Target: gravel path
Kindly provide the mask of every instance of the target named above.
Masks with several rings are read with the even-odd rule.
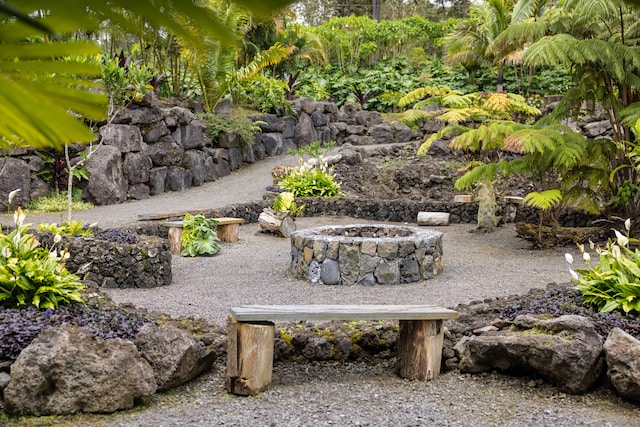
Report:
[[[274,380],[272,389],[253,399],[227,395],[224,391],[224,360],[220,360],[213,371],[188,384],[171,391],[153,396],[144,406],[110,415],[88,415],[11,421],[14,425],[107,426],[366,426],[640,426],[640,407],[624,402],[604,389],[582,396],[568,396],[538,381],[487,374],[470,376],[454,372],[447,373],[428,383],[410,382],[396,377],[390,361],[371,366],[360,363],[278,363],[274,368]],[[534,287],[543,287],[550,281],[568,281],[567,264],[560,250],[534,251],[516,237],[513,225],[506,226],[490,234],[469,233],[472,225],[453,225],[438,229],[446,234],[443,241],[445,269],[441,275],[429,281],[392,286],[350,287],[315,285],[288,277],[290,241],[261,233],[256,223],[240,226],[240,242],[223,245],[223,250],[215,257],[173,258],[174,278],[170,286],[152,289],[108,290],[113,300],[179,316],[198,316],[220,325],[224,324],[229,306],[241,304],[317,303],[425,303],[451,307],[474,300],[523,293]],[[275,164],[293,162],[290,158],[281,157],[264,161],[217,181],[183,193],[172,193],[142,201],[98,208],[74,215],[87,223],[98,221],[101,227],[115,227],[135,222],[140,214],[223,207],[230,204],[261,199],[263,188],[272,181],[269,172]],[[299,218],[298,228],[335,224],[362,223],[366,221],[337,217]],[[28,222],[59,221],[59,215],[28,217]],[[7,224],[11,217],[3,215],[0,220]]]

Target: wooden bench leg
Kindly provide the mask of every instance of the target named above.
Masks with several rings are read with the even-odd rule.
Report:
[[[440,372],[444,332],[443,325],[443,320],[404,320],[399,322],[400,329],[397,347],[397,370],[400,377],[412,380],[428,381],[433,379],[438,376]]]
[[[252,323],[236,322],[233,318],[228,318],[228,327],[227,375],[226,382],[227,392],[239,395],[254,395],[267,390],[271,386],[274,348],[274,324],[270,322]]]
[[[238,241],[239,224],[235,223],[236,224],[226,224],[217,226],[217,231],[218,237],[220,241],[233,243]]]
[[[182,244],[182,235],[183,229],[180,227],[170,227],[168,231],[168,235],[171,253],[180,255],[183,249]]]

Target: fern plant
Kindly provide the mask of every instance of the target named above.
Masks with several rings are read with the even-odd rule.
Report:
[[[183,223],[182,243],[183,247],[181,255],[194,257],[194,256],[206,254],[211,255],[218,253],[221,248],[217,234],[216,229],[219,221],[205,218],[202,214],[194,215],[187,213],[184,218]]]

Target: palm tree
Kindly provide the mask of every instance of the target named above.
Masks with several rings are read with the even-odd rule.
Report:
[[[91,141],[95,136],[84,123],[76,118],[77,113],[89,119],[102,119],[106,114],[106,100],[95,80],[100,74],[100,68],[96,61],[87,61],[87,57],[96,56],[99,52],[98,44],[63,36],[83,31],[99,31],[101,23],[108,22],[116,24],[135,33],[138,25],[153,25],[177,36],[186,44],[203,48],[219,40],[230,40],[233,32],[221,22],[213,9],[196,1],[148,0],[129,1],[125,0],[58,0],[54,2],[41,0],[14,4],[4,1],[0,3],[0,13],[6,16],[0,23],[0,149],[27,146],[38,148],[61,148],[70,143]],[[289,2],[285,0],[236,0],[255,13],[266,13]]]
[[[444,40],[445,47],[448,52],[444,59],[452,64],[463,65],[473,73],[478,66],[497,66],[497,92],[503,92],[504,67],[508,60],[508,52],[501,50],[495,45],[495,41],[502,32],[510,25],[513,6],[513,0],[486,0],[481,3],[473,3],[470,8],[470,15],[468,19],[460,23],[453,32],[446,36]]]

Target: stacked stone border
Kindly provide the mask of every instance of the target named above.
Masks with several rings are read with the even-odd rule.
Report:
[[[377,224],[353,224],[355,225],[318,227],[294,232],[291,236],[291,271],[296,278],[329,285],[386,285],[412,282],[429,279],[439,274],[443,268],[442,249],[442,233],[437,231],[412,227]]]

